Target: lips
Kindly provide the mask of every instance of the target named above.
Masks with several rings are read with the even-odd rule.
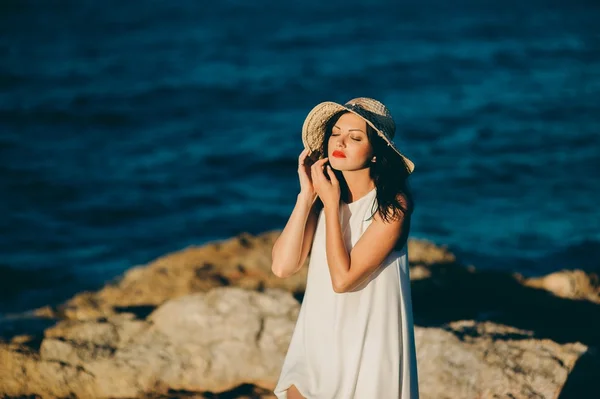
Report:
[[[332,156],[338,158],[346,158],[345,154],[342,152],[338,150],[334,150],[336,151],[333,151]]]

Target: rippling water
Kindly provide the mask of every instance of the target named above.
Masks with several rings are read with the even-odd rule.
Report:
[[[0,311],[21,310],[64,299],[78,290],[97,287],[128,268],[189,245],[230,237],[243,231],[256,233],[284,226],[298,191],[296,160],[301,149],[300,130],[306,113],[324,99],[342,102],[357,96],[374,96],[389,105],[399,130],[396,141],[417,164],[411,181],[417,203],[411,235],[447,245],[465,261],[481,267],[539,273],[570,267],[598,268],[600,253],[600,215],[598,211],[600,150],[600,5],[583,2],[548,5],[542,2],[459,2],[450,7],[438,0],[413,5],[380,1],[295,5],[261,1],[248,5],[231,1],[215,3],[210,10],[197,1],[153,2],[145,8],[117,1],[64,1],[57,3],[12,0],[0,3],[0,289]]]

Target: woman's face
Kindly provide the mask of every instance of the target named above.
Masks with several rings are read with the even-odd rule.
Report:
[[[373,156],[373,149],[368,139],[367,130],[367,124],[361,117],[349,112],[342,115],[335,124],[328,142],[327,154],[332,168],[342,171],[350,171],[363,169],[369,165]]]

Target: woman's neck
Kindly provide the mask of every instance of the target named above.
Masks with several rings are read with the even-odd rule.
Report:
[[[375,188],[375,184],[373,180],[370,176],[369,170],[368,168],[360,171],[343,172],[345,183],[346,181],[346,189],[342,191],[342,199],[347,203],[353,202],[357,199],[361,198]]]

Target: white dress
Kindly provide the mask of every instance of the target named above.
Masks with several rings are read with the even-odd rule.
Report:
[[[337,293],[333,290],[326,257],[325,240],[325,216],[321,210],[315,234],[309,265],[306,291],[280,376],[274,392],[278,399],[287,399],[287,389],[293,384],[307,399],[418,399],[418,381],[407,251],[406,247],[389,255],[382,265],[359,290],[346,293]],[[340,219],[345,242],[349,250],[355,245],[372,220],[371,216],[376,208],[376,189],[350,204],[340,203]]]

